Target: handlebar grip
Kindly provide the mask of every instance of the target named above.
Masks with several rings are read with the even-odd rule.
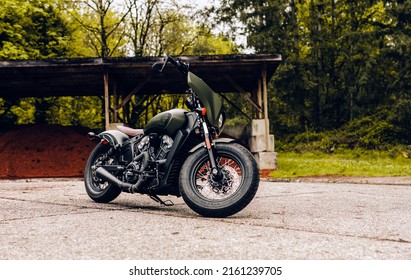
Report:
[[[165,60],[170,62],[177,67],[179,66],[179,64],[173,57],[166,55],[165,58]]]
[[[175,60],[173,57],[166,55],[165,58],[166,62],[168,61],[174,65],[181,73],[186,74],[188,73],[188,65],[184,63],[179,60]]]

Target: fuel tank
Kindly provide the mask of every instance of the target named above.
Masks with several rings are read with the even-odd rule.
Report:
[[[148,122],[144,128],[144,133],[147,134],[154,133],[161,134],[165,134],[173,137],[177,131],[185,125],[187,120],[186,116],[187,110],[181,109],[173,109],[168,111],[162,112],[156,115]]]

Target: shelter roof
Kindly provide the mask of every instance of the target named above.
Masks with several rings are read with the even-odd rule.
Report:
[[[5,98],[32,97],[65,96],[102,96],[104,92],[104,74],[108,72],[110,88],[116,85],[117,95],[127,95],[141,84],[137,94],[180,93],[184,93],[188,87],[182,75],[175,70],[170,63],[162,74],[153,74],[150,69],[153,63],[163,60],[159,57],[142,57],[140,58],[94,58],[31,60],[0,61],[0,97]],[[248,92],[255,90],[257,83],[261,78],[262,68],[266,69],[267,81],[271,78],[281,60],[281,55],[229,55],[207,56],[195,56],[179,57],[184,61],[189,62],[191,71],[203,79],[214,91],[222,93],[227,92],[237,92],[241,89]]]

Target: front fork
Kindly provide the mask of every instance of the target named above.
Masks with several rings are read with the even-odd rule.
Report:
[[[205,146],[207,150],[210,162],[211,168],[211,172],[215,180],[216,179],[221,179],[222,174],[220,168],[219,168],[215,157],[214,150],[214,144],[211,139],[209,130],[205,121],[202,121],[202,125],[204,134],[205,142]]]

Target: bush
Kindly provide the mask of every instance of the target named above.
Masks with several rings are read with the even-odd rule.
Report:
[[[310,131],[299,134],[287,136],[285,139],[280,139],[276,141],[276,146],[279,151],[310,152],[317,151],[327,153],[331,153],[338,149],[364,149],[379,150],[388,149],[404,143],[401,138],[401,129],[393,124],[379,117],[372,117],[368,116],[361,119],[353,121],[344,126],[339,129],[323,132],[314,132]]]

